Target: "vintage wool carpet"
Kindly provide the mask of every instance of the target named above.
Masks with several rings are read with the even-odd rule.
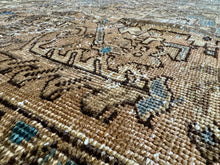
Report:
[[[216,35],[193,30],[172,23],[130,18],[111,18],[101,19],[82,12],[65,12],[55,11],[47,15],[35,12],[14,12],[10,10],[0,10],[0,165],[77,165],[84,164],[97,165],[101,164],[120,165],[141,165],[156,164],[165,165],[170,164],[199,165],[207,164],[216,165],[220,164],[220,38]]]

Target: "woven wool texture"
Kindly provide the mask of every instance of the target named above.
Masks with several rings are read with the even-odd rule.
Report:
[[[167,165],[186,164],[220,164],[220,38],[216,35],[202,34],[188,28],[183,28],[171,23],[163,23],[158,21],[120,18],[99,19],[81,12],[54,12],[50,15],[42,15],[30,13],[15,13],[3,10],[0,15],[1,22],[11,22],[10,26],[1,26],[0,37],[0,165],[7,165],[29,165],[62,165],[89,164],[93,165],[106,164],[115,165],[136,164],[144,165],[153,164]],[[13,31],[14,35],[8,35]]]

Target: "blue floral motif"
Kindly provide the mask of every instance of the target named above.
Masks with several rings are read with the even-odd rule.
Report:
[[[146,98],[141,100],[137,103],[137,107],[139,116],[143,121],[147,121],[147,118],[152,114],[160,114],[161,112],[166,110],[169,106],[171,99],[171,95],[172,95],[168,90],[165,83],[167,78],[158,78],[156,79],[151,81],[149,87],[150,96]],[[146,117],[145,114],[148,114]]]

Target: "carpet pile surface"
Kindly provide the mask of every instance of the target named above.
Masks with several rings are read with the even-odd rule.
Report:
[[[189,20],[187,25],[183,26],[182,22],[160,21],[165,17],[158,19],[139,17],[127,17],[122,8],[116,7],[111,3],[104,6],[102,11],[109,11],[103,18],[95,6],[92,14],[88,13],[86,8],[70,11],[51,10],[51,14],[45,14],[42,10],[50,5],[42,4],[38,14],[36,6],[29,6],[28,11],[1,9],[0,14],[0,164],[5,165],[75,165],[86,164],[97,165],[101,164],[120,165],[151,165],[158,164],[163,165],[192,164],[211,164],[216,165],[220,164],[220,56],[219,19],[212,16],[213,20],[194,15],[186,16]],[[114,13],[114,12],[120,16],[105,17]],[[100,16],[96,18],[94,12]],[[122,17],[119,12],[124,13]]]

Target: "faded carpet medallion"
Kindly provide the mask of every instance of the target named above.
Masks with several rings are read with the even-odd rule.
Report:
[[[183,30],[170,24],[131,19],[97,19],[79,12],[54,12],[53,15],[35,15],[31,13],[25,15],[17,13],[14,17],[5,14],[4,18],[15,22],[24,28],[22,32],[11,37],[0,33],[1,37],[0,44],[0,164],[4,165],[19,164],[41,165],[46,164],[50,165],[101,164],[120,165],[125,164],[162,164],[220,164],[220,38],[213,36],[198,34],[189,30]],[[63,14],[72,19],[61,23],[57,20]],[[45,21],[51,22],[49,30],[44,30],[49,27],[43,26]],[[34,27],[39,27],[38,32],[32,32]],[[7,28],[16,30],[16,25]]]

